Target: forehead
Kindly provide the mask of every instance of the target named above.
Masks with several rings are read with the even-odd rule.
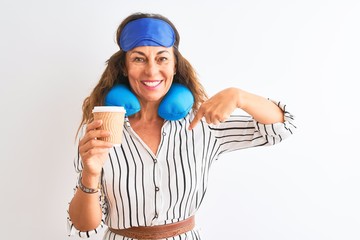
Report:
[[[155,46],[140,46],[132,49],[125,54],[128,56],[134,54],[139,54],[147,56],[163,54],[173,55],[174,51],[173,52],[173,47],[169,47]]]

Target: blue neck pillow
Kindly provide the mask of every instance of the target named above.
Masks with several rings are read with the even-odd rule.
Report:
[[[159,106],[158,113],[161,118],[168,120],[178,120],[185,117],[191,109],[194,103],[194,98],[191,91],[183,85],[178,83],[173,83],[167,94],[164,97]],[[126,116],[130,116],[140,111],[140,105],[139,101],[135,95],[130,89],[127,85],[121,84],[117,84],[113,86],[105,97],[105,106],[121,106],[125,108],[126,112]]]

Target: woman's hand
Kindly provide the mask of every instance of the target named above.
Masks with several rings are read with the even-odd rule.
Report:
[[[202,103],[189,127],[189,130],[193,129],[204,116],[206,121],[209,124],[214,124],[216,125],[220,123],[225,121],[235,109],[239,107],[240,90],[235,88],[228,88],[221,91],[203,103]]]
[[[79,152],[82,160],[83,166],[83,171],[82,173],[83,181],[88,182],[88,186],[98,184],[93,181],[95,183],[91,183],[90,178],[98,180],[101,174],[102,168],[104,164],[108,154],[109,150],[112,146],[112,144],[98,139],[98,138],[105,137],[109,136],[110,132],[103,130],[97,130],[102,124],[102,120],[98,120],[92,122],[87,125],[86,132],[84,136],[79,143]]]
[[[221,91],[206,101],[201,105],[192,122],[190,123],[189,130],[193,129],[198,123],[202,117],[205,117],[207,124],[219,124],[219,122],[224,122],[237,107],[243,110],[253,117],[256,121],[265,124],[270,124],[278,122],[284,122],[284,114],[282,110],[275,104],[271,101],[261,96],[256,95],[237,88],[228,88]]]

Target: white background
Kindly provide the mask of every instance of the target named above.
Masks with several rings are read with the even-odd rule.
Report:
[[[269,1],[263,0],[181,1],[159,0],[150,1],[38,0],[0,0],[0,99],[1,166],[0,229],[1,239],[43,239],[66,240],[66,215],[67,203],[71,199],[75,178],[72,162],[74,150],[74,137],[80,120],[82,101],[96,84],[105,67],[105,62],[117,49],[115,42],[115,31],[121,20],[131,13],[139,11],[162,13],[174,22],[181,34],[180,51],[193,64],[210,96],[224,87],[235,86],[268,97],[286,102],[290,111],[297,117],[298,131],[293,137],[276,146],[240,151],[225,155],[213,166],[206,199],[197,216],[197,224],[201,227],[204,240],[227,239],[256,240],[356,240],[360,239],[359,145],[360,127],[359,121],[360,39],[360,1],[281,0]]]

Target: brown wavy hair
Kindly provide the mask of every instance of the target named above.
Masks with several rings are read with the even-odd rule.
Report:
[[[175,33],[176,39],[173,47],[176,60],[176,74],[174,77],[173,81],[184,85],[188,87],[194,96],[194,101],[193,110],[196,111],[199,107],[208,97],[203,87],[199,81],[196,71],[187,60],[183,57],[179,51],[180,35],[172,22],[168,19],[160,14],[144,13],[133,13],[122,21],[117,30],[116,39],[120,50],[113,54],[106,62],[106,67],[99,81],[92,91],[90,95],[86,97],[83,103],[82,108],[83,113],[81,122],[77,134],[83,125],[93,121],[92,110],[94,106],[100,106],[104,105],[104,98],[109,91],[114,85],[119,83],[129,85],[128,78],[123,74],[126,73],[125,60],[126,52],[121,49],[119,42],[120,36],[125,25],[131,21],[141,18],[153,18],[160,19],[167,22],[173,29]]]

